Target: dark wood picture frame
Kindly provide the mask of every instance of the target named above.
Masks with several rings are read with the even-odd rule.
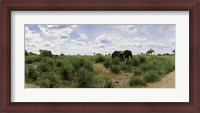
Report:
[[[200,78],[199,63],[200,59],[199,55],[200,51],[199,46],[200,21],[199,4],[200,0],[47,0],[2,0],[1,3],[1,24],[0,33],[1,31],[0,40],[0,102],[1,106],[0,111],[2,113],[24,113],[29,112],[34,113],[39,112],[43,112],[47,113],[52,112],[82,112],[86,113],[91,112],[122,112],[147,113],[200,113],[200,100],[199,96],[200,92]],[[63,11],[68,11],[131,11],[189,11],[189,17],[190,23],[189,27],[190,31],[190,43],[190,60],[190,76],[190,97],[189,102],[84,102],[80,103],[76,102],[63,102],[65,103],[57,102],[11,102],[11,49],[11,11]]]

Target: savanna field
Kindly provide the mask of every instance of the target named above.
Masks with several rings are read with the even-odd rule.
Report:
[[[32,88],[36,87],[45,88],[129,88],[134,87],[138,88],[144,87],[148,87],[148,84],[155,83],[161,81],[166,75],[175,70],[175,55],[136,55],[131,58],[122,61],[118,58],[112,59],[110,55],[105,56],[103,55],[81,56],[80,55],[68,56],[62,54],[60,55],[45,56],[33,54],[26,54],[25,59],[25,79],[26,87]]]

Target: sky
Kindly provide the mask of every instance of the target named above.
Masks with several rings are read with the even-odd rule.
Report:
[[[38,54],[40,49],[51,50],[52,54],[78,55],[76,54],[83,55],[92,55],[95,53],[100,53],[104,55],[107,54],[112,54],[116,49],[121,51],[126,50],[131,50],[134,55],[147,52],[147,50],[152,49],[155,51],[154,54],[172,53],[175,48],[175,42],[176,36],[175,32],[176,26],[175,24],[136,24],[130,25],[126,24],[122,25],[114,24],[88,24],[72,25],[60,24],[56,25],[56,24],[52,25],[48,24],[26,24],[24,30],[25,28],[25,50]]]

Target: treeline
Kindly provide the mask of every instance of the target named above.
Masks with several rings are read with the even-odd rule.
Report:
[[[53,56],[64,56],[66,55],[62,53],[59,55],[53,55],[51,51],[49,50],[41,50],[43,49],[39,50],[40,54],[39,55],[42,56],[52,57]],[[146,56],[152,55],[156,55],[152,53],[156,52],[152,49],[149,49],[149,51],[148,49],[146,53],[141,53],[138,55],[148,55]],[[157,54],[157,56],[166,56],[175,55],[175,50],[172,50],[172,53]],[[111,54],[106,54],[104,55],[100,53],[93,53],[94,56],[111,56]],[[36,54],[32,52],[28,52],[26,49],[25,52],[25,56],[32,55],[36,55],[38,54]],[[77,56],[82,56],[79,54],[77,54]],[[88,55],[83,55],[86,56]]]

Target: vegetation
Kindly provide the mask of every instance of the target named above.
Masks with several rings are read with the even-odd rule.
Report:
[[[111,55],[103,55],[99,53],[93,54],[96,56],[92,56],[70,55],[72,56],[62,54],[58,55],[52,55],[51,51],[45,50],[41,50],[39,55],[29,52],[25,51],[25,82],[28,83],[34,84],[42,88],[56,88],[60,87],[79,88],[93,88],[97,87],[106,88],[110,88],[117,87],[114,79],[118,76],[121,76],[121,74],[126,73],[131,74],[128,81],[127,80],[128,87],[146,87],[146,84],[156,82],[160,80],[167,74],[173,71],[175,68],[175,50],[172,51],[174,54],[172,55],[168,53],[161,55],[162,54],[154,55],[151,54],[155,51],[151,49],[147,51],[147,55],[143,54],[137,55],[123,61],[118,58],[111,59]],[[94,69],[94,65],[100,64],[104,67],[106,72],[96,73]],[[104,74],[108,73],[107,76]]]

